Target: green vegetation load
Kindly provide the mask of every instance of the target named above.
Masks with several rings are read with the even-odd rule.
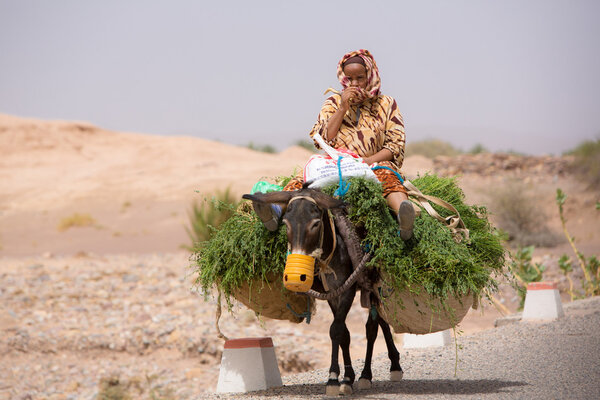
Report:
[[[442,304],[451,297],[480,296],[484,288],[493,291],[497,285],[493,274],[502,272],[504,261],[504,252],[499,235],[490,224],[484,207],[464,204],[464,195],[454,178],[446,178],[433,175],[426,175],[411,181],[424,194],[438,197],[454,205],[470,232],[470,239],[457,242],[448,228],[422,210],[421,215],[415,220],[414,237],[405,243],[398,237],[398,226],[383,197],[381,187],[378,183],[360,178],[351,178],[349,189],[343,199],[348,205],[348,215],[359,231],[364,233],[363,247],[374,254],[367,267],[381,269],[388,287],[417,295],[422,294],[440,300]],[[197,283],[207,294],[215,287],[225,294],[231,308],[231,299],[242,285],[250,283],[256,287],[272,286],[272,276],[283,276],[287,251],[287,239],[284,225],[276,232],[269,232],[253,212],[249,201],[237,208],[232,217],[217,229],[210,240],[197,244],[193,257],[198,275]],[[445,218],[451,213],[445,209],[433,204],[437,212]],[[323,190],[332,195],[338,185],[333,185]],[[308,309],[297,304],[294,310],[299,313]],[[285,300],[281,300],[279,307],[289,308]]]

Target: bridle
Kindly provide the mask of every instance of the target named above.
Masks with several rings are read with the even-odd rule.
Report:
[[[319,274],[324,287],[327,293],[321,293],[311,289],[306,294],[311,297],[323,300],[330,300],[339,296],[345,291],[349,289],[359,278],[362,275],[367,263],[371,257],[371,252],[364,253],[360,262],[351,257],[354,268],[355,269],[342,285],[330,291],[326,283],[324,267],[328,269],[328,265],[332,258],[335,251],[336,243],[336,238],[335,225],[332,214],[329,212],[330,224],[332,228],[334,244],[332,251],[325,261],[321,261],[320,255],[314,258],[319,258]],[[288,205],[292,202],[298,199],[304,199],[314,203],[320,209],[315,199],[309,196],[300,195],[292,198],[288,201]],[[347,244],[352,240],[348,233],[340,229],[340,234]],[[318,250],[322,253],[322,245],[324,232],[322,227],[320,235],[320,247],[314,253]],[[344,217],[342,220],[346,220]],[[331,272],[336,273],[330,270]]]
[[[335,252],[337,244],[335,225],[332,214],[327,210],[321,209],[314,198],[310,196],[301,195],[291,198],[288,202],[288,207],[294,201],[301,199],[308,200],[317,206],[322,212],[322,219],[324,218],[324,214],[327,213],[332,233],[332,237],[333,243],[331,252],[326,259],[322,259],[324,235],[324,224],[321,225],[319,236],[319,246],[310,255],[319,260],[319,271],[314,273],[320,275],[325,289],[328,291],[326,280],[324,274],[330,272],[335,274],[335,272],[329,268],[329,264],[331,261]]]

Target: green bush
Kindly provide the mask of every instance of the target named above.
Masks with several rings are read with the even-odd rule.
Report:
[[[189,226],[186,226],[186,230],[192,242],[192,246],[184,246],[189,250],[194,249],[197,244],[208,240],[211,238],[217,228],[231,217],[234,213],[236,208],[239,204],[240,200],[236,200],[230,192],[230,187],[225,190],[217,192],[211,199],[204,198],[202,203],[195,201],[192,205],[190,211],[188,212]]]
[[[546,267],[539,263],[531,263],[534,249],[534,246],[526,246],[528,247],[519,248],[515,253],[511,255],[510,269],[518,282],[516,289],[520,299],[519,310],[523,309],[524,304],[527,291],[527,284],[533,282],[538,282],[542,280],[545,268]]]
[[[483,144],[477,143],[467,152],[470,154],[475,154],[486,153],[490,152],[482,145]]]
[[[317,150],[312,140],[302,139],[295,142],[295,145],[303,148],[312,152],[317,152]]]
[[[415,155],[421,155],[431,159],[437,156],[455,156],[461,154],[462,151],[454,147],[449,143],[436,139],[431,139],[408,143],[405,150],[405,156],[407,157]]]
[[[591,189],[600,189],[600,139],[594,140],[596,141],[589,140],[582,143],[572,150],[565,154],[574,156],[574,160],[572,168],[576,175],[583,181],[587,182]]]
[[[600,295],[600,261],[594,256],[587,258],[577,248],[575,244],[575,238],[570,235],[566,226],[567,219],[564,215],[564,205],[568,196],[558,187],[556,194],[556,202],[559,208],[559,213],[564,234],[568,241],[577,259],[579,265],[583,273],[584,277],[582,281],[582,286],[585,296],[596,296]],[[573,289],[573,283],[569,275],[573,270],[573,266],[569,257],[565,254],[559,259],[559,265],[563,273],[569,281],[570,285],[569,293],[572,299],[579,295]]]

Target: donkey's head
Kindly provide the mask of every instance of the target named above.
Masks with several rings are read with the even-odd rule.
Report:
[[[290,251],[286,264],[286,270],[284,274],[284,284],[289,290],[306,292],[312,286],[315,258],[321,257],[324,234],[324,220],[327,210],[343,206],[343,202],[333,198],[317,190],[305,188],[301,190],[292,192],[273,192],[265,194],[244,195],[243,197],[254,202],[277,203],[285,210],[282,220],[286,226],[288,242]]]

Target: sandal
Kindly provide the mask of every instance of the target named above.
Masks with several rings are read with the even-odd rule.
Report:
[[[409,239],[413,236],[413,231],[415,216],[415,211],[412,204],[409,200],[404,200],[401,204],[398,211],[397,219],[399,224],[400,230],[400,237],[405,241]]]

